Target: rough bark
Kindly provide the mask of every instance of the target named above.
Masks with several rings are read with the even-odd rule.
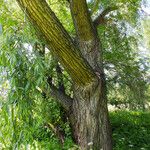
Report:
[[[51,94],[55,96],[59,100],[62,105],[68,112],[71,125],[76,143],[80,146],[82,150],[112,150],[111,134],[108,115],[106,93],[105,80],[103,71],[101,51],[100,46],[100,42],[97,33],[97,31],[91,20],[87,7],[86,0],[70,0],[70,6],[75,28],[76,30],[79,45],[75,45],[73,41],[69,35],[63,27],[55,15],[49,7],[45,0],[17,0],[23,10],[28,16],[33,24],[44,38],[46,41],[47,46],[51,48],[54,54],[58,59],[63,66],[69,73],[73,81],[74,87],[74,96],[72,101],[65,95],[59,91],[53,86],[51,86],[53,92]],[[66,96],[63,99],[62,96]]]
[[[101,49],[100,41],[98,37],[97,30],[92,23],[86,2],[86,0],[71,0],[70,3],[71,10],[74,23],[78,38],[79,47],[81,51],[83,56],[88,62],[91,66],[97,75],[99,79],[94,82],[94,83],[87,87],[86,86],[82,87],[75,84],[74,87],[74,99],[72,107],[73,114],[74,120],[72,120],[74,131],[74,135],[75,139],[82,149],[86,149],[86,150],[90,149],[97,150],[103,149],[104,150],[111,150],[112,148],[111,133],[108,116],[107,103],[106,93],[105,80],[103,71],[102,58],[102,53],[100,53]]]
[[[85,85],[89,84],[94,81],[96,77],[90,66],[87,62],[82,56],[77,46],[76,46],[71,38],[67,32],[53,12],[48,5],[45,0],[17,0],[17,1],[24,12],[28,17],[36,29],[40,34],[42,39],[43,38],[46,42],[48,48],[49,47],[52,51],[59,61],[67,71],[75,82],[81,85]]]
[[[108,113],[106,101],[105,93],[104,93],[101,81],[99,81],[99,83],[95,85],[94,85],[89,89],[77,87],[74,88],[75,92],[74,93],[74,99],[72,107],[72,115],[74,115],[70,117],[75,118],[70,122],[73,124],[74,136],[76,141],[80,146],[82,150],[111,150],[112,148],[111,134],[108,117]]]

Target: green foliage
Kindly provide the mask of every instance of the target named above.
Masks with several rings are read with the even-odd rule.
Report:
[[[45,48],[46,50],[45,56],[40,54],[41,48],[44,43],[38,40],[35,34],[33,27],[29,23],[25,15],[21,13],[19,8],[14,0],[10,1],[4,1],[0,2],[0,12],[1,16],[0,21],[2,28],[0,32],[0,83],[0,92],[5,89],[6,95],[0,95],[0,146],[4,149],[26,149],[30,147],[32,149],[50,149],[52,150],[63,149],[57,136],[49,125],[56,127],[57,125],[64,130],[66,135],[66,139],[64,145],[64,149],[68,149],[71,147],[78,149],[73,143],[71,139],[71,133],[68,122],[63,122],[61,118],[62,115],[59,104],[53,99],[42,95],[42,90],[44,89],[50,90],[47,83],[47,77],[49,76],[53,78],[53,82],[58,88],[58,82],[59,82],[56,71],[56,61],[53,57],[50,51]],[[147,104],[147,97],[146,93],[148,86],[144,77],[146,73],[145,67],[141,68],[140,63],[146,61],[138,59],[137,48],[137,38],[133,35],[127,34],[128,27],[132,24],[135,24],[137,17],[138,17],[137,12],[140,2],[135,0],[127,1],[123,0],[115,1],[108,1],[104,0],[91,1],[88,6],[93,12],[94,17],[98,12],[99,8],[105,9],[109,6],[113,6],[117,5],[119,9],[108,16],[111,20],[107,26],[100,26],[98,30],[104,51],[104,66],[107,73],[108,90],[109,94],[108,96],[111,103],[116,105],[120,104],[131,105],[130,109],[143,109],[143,104]],[[149,142],[150,144],[149,121],[150,119],[146,113],[141,113],[115,112],[111,114],[112,120],[114,141],[115,141],[115,150],[146,148],[144,149],[150,149]],[[60,1],[49,0],[48,2],[71,36],[75,35],[68,3],[64,0]],[[69,76],[62,67],[63,75],[63,80],[66,91],[67,94],[72,96],[72,92],[71,88],[72,84]],[[39,48],[35,49],[35,43],[38,43]],[[133,148],[129,146],[133,144]]]
[[[48,0],[48,4],[50,5],[52,9],[55,13],[56,15],[59,19],[67,31],[72,35],[76,34],[75,33],[75,30],[73,25],[73,21],[71,16],[69,2],[66,0],[60,0],[62,1],[57,0],[53,1],[55,0]]]
[[[117,8],[116,11],[113,12],[108,15],[109,17],[107,18],[111,18],[111,20],[119,22],[121,21],[130,23],[130,25],[135,26],[136,26],[137,20],[139,15],[138,12],[139,8],[141,4],[141,0],[91,0],[88,5],[90,10],[91,10],[91,12],[94,18],[100,11],[104,10],[110,7],[110,8],[115,7]]]
[[[103,51],[104,65],[106,74],[108,91],[109,92],[108,97],[112,105],[119,106],[123,104],[123,107],[127,107],[131,109],[145,109],[145,104],[147,104],[148,100],[148,95],[146,92],[148,91],[148,87],[147,80],[145,77],[147,73],[145,69],[146,69],[146,65],[148,67],[144,58],[140,58],[138,48],[139,36],[136,35],[131,32],[130,34],[131,29],[127,28],[126,23],[119,21],[115,23],[111,23],[106,26],[100,26],[98,30],[101,38]],[[144,68],[143,66],[144,63]]]
[[[150,50],[150,30],[149,26],[150,22],[150,18],[145,18],[147,19],[144,19],[142,23],[144,32],[143,33],[144,40],[146,44],[146,45]]]
[[[150,149],[150,113],[137,112],[121,111],[118,111],[110,113],[112,127],[114,144],[114,150],[146,150]]]

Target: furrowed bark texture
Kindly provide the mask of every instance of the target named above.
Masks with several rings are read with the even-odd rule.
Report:
[[[94,69],[98,68],[98,60],[100,56],[99,53],[99,39],[97,38],[97,34],[92,23],[85,0],[71,0],[70,3],[70,5],[72,16],[78,39],[78,41],[80,49],[81,52],[84,57]]]
[[[108,112],[106,102],[105,93],[101,93],[103,92],[101,85],[99,80],[99,84],[97,86],[93,86],[90,90],[85,88],[81,89],[81,88],[76,86],[74,89],[75,95],[74,93],[73,110],[73,115],[74,120],[71,122],[73,123],[74,135],[75,139],[79,145],[80,145],[82,150],[102,150],[100,149],[107,150],[111,150],[112,148],[111,138],[110,133],[110,129],[108,117]]]
[[[75,84],[74,87],[74,91],[73,112],[75,120],[73,123],[74,125],[74,132],[77,143],[81,146],[81,149],[90,150],[90,149],[97,150],[111,150],[112,146],[110,126],[108,116],[107,103],[106,92],[105,81],[100,50],[100,42],[98,36],[97,31],[95,27],[92,23],[87,7],[86,0],[70,0],[70,4],[72,16],[77,34],[79,46],[83,56],[88,62],[91,66],[97,75],[99,79],[92,84],[88,87],[84,86],[84,87],[79,86]]]
[[[88,83],[92,82],[95,77],[95,75],[92,71],[90,66],[88,64],[83,58],[78,48],[74,45],[73,41],[53,12],[48,5],[45,0],[17,0],[17,1],[26,15],[27,15],[37,30],[40,32],[41,38],[45,39],[49,48],[53,50],[54,55],[57,56],[58,59],[68,72],[74,81],[81,85],[90,84]]]
[[[97,31],[91,20],[90,15],[88,11],[86,0],[70,0],[70,7],[73,20],[77,35],[78,45],[74,44],[71,38],[47,4],[45,0],[17,0],[22,9],[28,16],[30,20],[40,33],[46,41],[49,48],[51,48],[54,54],[60,62],[70,75],[73,81],[74,97],[69,104],[69,98],[63,98],[67,101],[61,101],[62,106],[68,111],[70,123],[71,125],[75,141],[80,146],[82,150],[112,150],[111,132],[109,122],[107,106],[106,89],[102,63],[101,55],[100,42],[98,36]],[[60,94],[56,92],[52,94],[61,99]]]

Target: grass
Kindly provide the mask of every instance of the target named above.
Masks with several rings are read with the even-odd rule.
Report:
[[[110,119],[112,127],[113,135],[113,150],[150,150],[150,112],[144,112],[136,111],[138,112],[132,111],[113,111],[115,112],[110,112]],[[32,137],[33,140],[29,142],[30,141],[26,141],[26,143],[21,143],[21,147],[17,148],[20,149],[29,149],[26,147],[30,147],[30,150],[76,150],[78,149],[76,145],[75,146],[71,139],[69,127],[66,127],[67,138],[65,141],[64,146],[60,145],[59,140],[55,137],[54,133],[50,130],[46,130],[43,126],[39,127],[39,124],[34,130],[34,134],[31,133]],[[4,143],[1,143],[1,135],[0,138],[0,150]],[[7,144],[6,146],[3,147],[7,147]],[[8,148],[3,148],[6,149]]]
[[[115,111],[110,113],[110,118],[112,127],[113,135],[113,150],[150,150],[150,114],[149,112],[145,112],[125,111]],[[43,140],[43,150],[48,148],[50,150],[54,150],[52,149],[59,150],[77,150],[78,148],[72,143],[71,139],[68,138],[65,143],[64,147],[62,148],[57,140],[54,141],[54,140],[47,141],[47,145]],[[46,144],[47,146],[45,147],[44,145]]]
[[[150,150],[150,113],[146,112],[140,112],[122,111],[114,111],[116,112],[111,112],[110,115],[112,127],[113,134],[114,150]]]

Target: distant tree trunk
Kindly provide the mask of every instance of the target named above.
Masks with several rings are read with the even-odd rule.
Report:
[[[62,91],[58,89],[52,85],[51,88],[52,90],[51,95],[55,97],[69,114],[69,118],[73,133],[74,138],[76,142],[81,148],[83,150],[112,150],[112,143],[110,126],[108,114],[106,92],[106,88],[102,62],[102,51],[99,40],[96,27],[92,22],[88,10],[86,0],[70,0],[70,7],[73,20],[77,35],[77,44],[75,44],[70,36],[59,21],[48,5],[45,0],[17,0],[22,9],[28,16],[30,20],[36,28],[38,34],[40,33],[41,37],[46,41],[46,45],[51,49],[53,53],[69,74],[72,79],[73,83],[73,93],[74,97],[72,99]]]

